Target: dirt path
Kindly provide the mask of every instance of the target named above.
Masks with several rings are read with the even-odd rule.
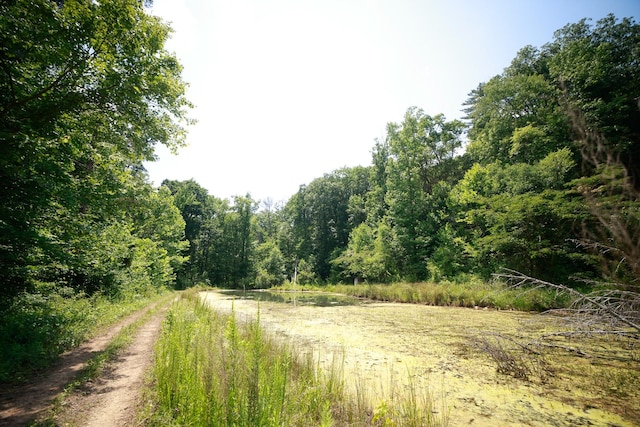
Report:
[[[144,375],[153,362],[153,348],[161,329],[162,321],[166,314],[166,307],[157,313],[137,331],[132,344],[95,380],[87,383],[77,392],[65,399],[63,412],[55,417],[58,425],[72,425],[93,427],[110,426],[130,426],[135,424],[137,411],[141,398],[141,394],[144,384]]]
[[[153,346],[160,330],[162,320],[166,313],[166,306],[151,316],[147,322],[138,329],[132,343],[115,362],[108,367],[99,379],[85,385],[82,389],[68,397],[62,405],[63,410],[55,416],[56,425],[117,426],[130,425],[135,415],[136,404],[143,381],[143,374],[152,362]],[[147,311],[155,308],[155,304],[133,314],[95,338],[63,355],[57,365],[47,374],[22,387],[0,392],[0,426],[18,426],[25,425],[48,414],[53,401],[86,365],[87,361],[105,349],[111,340],[125,327],[140,319]]]

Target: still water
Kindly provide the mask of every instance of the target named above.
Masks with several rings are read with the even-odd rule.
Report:
[[[357,305],[366,303],[367,301],[344,295],[320,292],[275,292],[263,290],[253,290],[249,291],[235,290],[225,290],[220,292],[235,298],[257,301],[283,303],[295,305],[324,307]]]

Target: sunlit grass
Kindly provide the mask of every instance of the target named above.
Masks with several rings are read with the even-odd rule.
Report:
[[[539,312],[555,308],[564,307],[567,303],[566,298],[561,297],[550,291],[541,289],[533,289],[527,290],[510,288],[498,282],[491,283],[474,278],[462,281],[424,282],[412,283],[404,282],[389,284],[369,284],[347,285],[343,284],[320,286],[294,286],[287,284],[274,288],[279,290],[318,291],[323,291],[340,293],[356,297],[386,302],[412,303],[429,305],[480,308],[486,307],[506,310],[535,311]]]
[[[156,348],[155,379],[155,396],[157,411],[147,419],[149,425],[266,426],[400,425],[446,425],[446,418],[443,414],[435,415],[430,395],[416,392],[395,393],[390,400],[373,407],[362,382],[357,382],[355,396],[346,390],[342,362],[337,356],[330,366],[321,368],[314,357],[273,338],[261,329],[259,319],[245,323],[238,322],[233,314],[218,313],[205,306],[193,292],[188,292],[170,311]]]

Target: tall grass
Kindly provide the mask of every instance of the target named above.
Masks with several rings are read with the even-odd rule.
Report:
[[[221,314],[206,307],[194,293],[187,293],[171,309],[156,348],[155,379],[155,395],[157,410],[147,420],[147,425],[250,426],[417,425],[443,425],[442,417],[437,419],[431,411],[432,405],[423,405],[411,396],[394,398],[393,409],[385,406],[384,411],[354,397],[347,392],[341,362],[337,358],[330,367],[321,369],[312,354],[303,355],[287,344],[277,340],[262,331],[259,320],[243,323],[237,321],[234,314]],[[358,387],[360,396],[367,393]]]
[[[451,282],[445,281],[437,283],[430,282],[414,283],[339,285],[329,285],[324,290],[381,301],[423,304],[441,306],[474,307],[488,307],[509,310],[532,311],[543,311],[553,308],[564,307],[567,303],[567,299],[550,291],[542,289],[534,289],[526,290],[509,288],[498,283],[494,284],[475,279],[462,282]]]
[[[78,345],[93,335],[98,330],[149,303],[156,295],[148,295],[116,300],[97,294],[90,297],[66,287],[52,288],[43,286],[30,293],[26,292],[13,298],[12,302],[0,308],[0,383],[20,383],[47,367],[58,358],[61,353]]]

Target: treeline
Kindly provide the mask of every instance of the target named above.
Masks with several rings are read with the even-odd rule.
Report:
[[[638,204],[624,186],[640,187],[639,26],[631,19],[616,20],[612,15],[591,26],[586,20],[559,29],[551,42],[539,48],[525,46],[503,72],[470,92],[464,122],[410,108],[400,123],[388,123],[385,137],[374,143],[371,166],[339,169],[304,185],[287,202],[257,201],[247,195],[229,200],[216,198],[194,181],[165,181],[159,189],[151,188],[141,162],[153,159],[156,143],[176,148],[182,145],[189,104],[185,98],[180,65],[163,47],[170,29],[146,13],[140,1],[61,2],[39,1],[2,3],[0,121],[2,140],[0,147],[0,271],[2,307],[10,307],[16,296],[50,293],[120,296],[142,295],[167,286],[187,287],[202,281],[225,287],[266,287],[296,278],[297,283],[351,282],[355,279],[376,282],[436,280],[470,274],[488,277],[505,266],[542,279],[566,281],[577,277],[596,278],[614,274],[627,283],[637,277],[637,266],[623,262],[612,266],[602,262],[625,260],[615,233],[603,226],[608,211],[629,226],[627,239],[633,242],[638,221]]]
[[[437,280],[471,274],[487,278],[506,267],[542,279],[567,283],[608,277],[627,284],[637,280],[638,268],[624,252],[638,250],[640,203],[626,189],[640,187],[640,66],[640,27],[632,20],[609,16],[592,25],[585,20],[566,26],[555,33],[553,41],[539,48],[525,46],[502,73],[473,89],[465,105],[466,119],[447,121],[443,115],[430,116],[418,108],[408,109],[401,123],[388,123],[385,139],[377,140],[372,150],[372,166],[339,169],[300,187],[299,191],[281,206],[268,201],[261,206],[248,195],[229,202],[215,198],[194,181],[163,183],[170,189],[186,223],[186,236],[190,243],[189,260],[177,274],[183,287],[199,281],[230,287],[266,287],[295,277],[298,283],[351,282],[356,279],[377,282]],[[620,237],[607,225],[616,217],[623,220],[629,245],[621,248]]]

